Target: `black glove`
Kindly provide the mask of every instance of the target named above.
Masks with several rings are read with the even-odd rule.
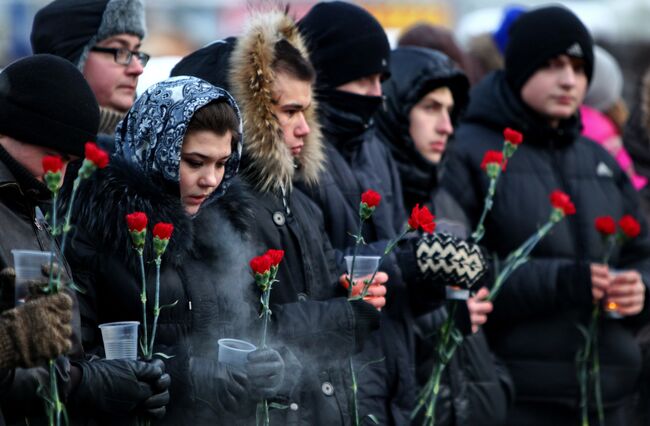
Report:
[[[150,414],[155,417],[164,414],[164,410],[159,410],[169,403],[169,394],[167,390],[170,382],[163,370],[161,363],[157,361],[148,363],[142,361],[114,359],[116,360],[99,360],[74,363],[82,370],[81,382],[71,397],[74,403],[87,410],[119,416],[130,414]]]
[[[246,374],[210,358],[191,357],[189,362],[190,376],[193,392],[192,399],[198,402],[202,402],[217,414],[225,412],[233,415],[250,413],[254,403],[249,397],[248,389],[249,383]]]
[[[285,373],[285,363],[278,351],[268,348],[258,349],[248,354],[248,361],[246,364],[246,373],[248,378],[251,395],[253,399],[259,400],[272,398],[276,396],[283,382]]]

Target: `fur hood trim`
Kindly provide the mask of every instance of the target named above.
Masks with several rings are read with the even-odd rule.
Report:
[[[106,169],[98,170],[89,180],[80,186],[73,211],[75,227],[88,234],[99,247],[107,253],[118,256],[126,263],[134,267],[136,259],[132,246],[125,219],[126,214],[139,211],[147,214],[150,232],[156,222],[165,222],[174,224],[174,230],[167,250],[164,255],[164,261],[178,267],[188,255],[200,259],[209,258],[214,250],[219,238],[214,238],[214,229],[232,228],[234,232],[240,235],[240,241],[248,240],[253,214],[251,208],[251,197],[241,184],[235,179],[224,195],[193,217],[186,214],[178,197],[164,190],[166,184],[162,180],[158,182],[143,174],[141,170],[123,159],[115,158]],[[150,234],[146,240],[145,255],[149,256],[153,254],[152,238]],[[61,211],[65,211],[70,195],[66,190],[62,195]],[[75,229],[73,228],[70,237],[73,246]]]
[[[304,147],[298,159],[296,167],[291,153],[284,143],[281,127],[273,111],[272,85],[275,77],[271,66],[275,59],[274,48],[276,42],[285,39],[301,52],[305,58],[309,58],[304,42],[293,19],[283,12],[273,11],[258,14],[252,17],[244,34],[238,41],[232,55],[229,79],[234,97],[238,102],[242,112],[244,133],[244,161],[241,172],[245,179],[259,191],[277,191],[284,187],[290,190],[294,177],[308,184],[316,183],[320,172],[323,168],[324,156],[320,129],[316,115],[317,106],[313,98],[310,108],[304,112],[306,121],[312,132],[304,139]]]

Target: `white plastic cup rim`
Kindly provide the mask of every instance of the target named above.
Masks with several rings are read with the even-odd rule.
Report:
[[[218,345],[226,348],[231,351],[237,352],[241,352],[246,353],[251,352],[257,349],[257,347],[251,343],[243,340],[230,338],[223,338],[218,340]]]
[[[14,267],[18,276],[21,276],[20,271],[28,272],[28,276],[24,278],[31,278],[41,276],[42,265],[47,263],[50,259],[53,252],[47,251],[12,249],[11,251],[14,258]]]
[[[132,326],[134,325],[139,326],[140,322],[138,321],[120,321],[122,322],[117,322],[105,323],[98,325],[98,328],[103,329],[103,328],[122,327]]]
[[[361,256],[357,255],[355,260],[354,271],[354,277],[351,277],[356,280],[361,277],[372,274],[377,268],[379,261],[382,258],[379,256]],[[349,275],[352,266],[352,260],[354,256],[344,256],[347,266],[347,271]]]

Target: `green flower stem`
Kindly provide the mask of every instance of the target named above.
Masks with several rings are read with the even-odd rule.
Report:
[[[57,209],[58,191],[52,193],[52,223],[51,230],[52,238],[51,243],[49,268],[48,287],[48,293],[51,294],[58,292],[58,287],[57,282],[54,278],[54,267],[53,269],[55,255],[56,245],[56,236],[58,235],[57,224]]]
[[[143,334],[141,347],[143,352],[143,356],[146,360],[151,359],[152,354],[148,346],[148,337],[147,314],[147,302],[146,279],[144,265],[143,252],[143,248],[137,248],[136,251],[138,254],[142,284],[140,298],[142,306],[143,326]]]
[[[353,252],[353,256],[350,268],[348,280],[349,284],[348,289],[348,299],[351,299],[352,297],[353,288],[354,284],[353,280],[354,274],[355,263],[358,252],[358,248],[360,244],[363,240],[362,233],[362,229],[364,220],[362,215],[360,214],[358,234],[354,235],[355,239],[355,244]]]
[[[269,302],[270,304],[270,294],[271,286],[264,292],[263,297],[263,305],[262,322],[262,326],[261,345],[260,343],[261,348],[266,348],[266,341],[268,325],[270,317]]]
[[[443,371],[453,357],[456,350],[462,342],[462,338],[454,337],[455,334],[459,334],[454,322],[454,318],[457,307],[457,301],[450,301],[448,315],[441,327],[439,334],[440,338],[436,347],[437,358],[433,368],[432,374],[420,394],[418,402],[411,414],[411,420],[414,420],[418,413],[425,407],[423,423],[424,426],[431,426],[435,425],[435,412],[437,400],[440,389],[440,383]]]
[[[545,237],[555,224],[556,222],[552,220],[549,220],[534,234],[530,237],[517,249],[508,256],[505,262],[506,266],[502,269],[497,277],[491,290],[486,300],[493,301],[497,296],[503,284],[516,269],[527,261],[530,254],[537,244]]]
[[[349,357],[349,364],[350,372],[352,383],[352,389],[351,404],[353,416],[353,426],[360,426],[360,421],[358,407],[358,385],[352,357]]]
[[[160,279],[161,257],[157,256],[155,260],[156,268],[155,294],[154,305],[154,314],[152,330],[151,338],[148,351],[150,358],[153,353],[153,349],[156,335],[158,322],[160,311],[159,301],[160,289]]]
[[[484,235],[485,231],[484,226],[484,222],[488,212],[492,209],[493,205],[493,200],[496,190],[496,185],[498,180],[501,173],[501,167],[499,167],[496,175],[494,178],[490,178],[490,184],[486,196],[484,200],[484,205],[482,213],[475,231],[472,234],[470,238],[474,243],[478,244]]]
[[[598,330],[599,316],[601,311],[600,304],[595,305],[592,315],[593,330],[592,351],[592,369],[591,374],[594,384],[594,389],[599,425],[604,426],[605,422],[604,417],[604,412],[602,398],[602,393],[600,375],[600,362],[599,357],[598,334]]]

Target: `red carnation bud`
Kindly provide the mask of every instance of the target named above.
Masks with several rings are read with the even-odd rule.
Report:
[[[369,189],[362,194],[361,198],[361,202],[366,204],[369,207],[377,207],[381,200],[381,195],[373,190]]]
[[[624,215],[619,221],[619,225],[622,231],[627,238],[634,238],[638,236],[641,231],[641,227],[639,223],[633,216],[629,215]]]
[[[269,249],[265,254],[267,255],[271,258],[272,262],[272,266],[278,266],[279,264],[282,260],[284,256],[284,250]]]
[[[262,275],[269,271],[273,263],[273,259],[268,254],[264,254],[264,255],[253,258],[250,262],[250,266],[254,273]]]
[[[550,198],[551,205],[555,208],[561,210],[565,216],[575,214],[576,212],[575,206],[570,199],[569,195],[560,190],[556,190],[551,193]]]
[[[488,166],[491,164],[496,164],[497,166],[501,166],[504,171],[505,169],[505,163],[503,160],[503,155],[501,151],[488,150],[484,155],[481,165],[481,169],[488,172]]]
[[[63,167],[63,161],[61,157],[57,156],[44,156],[42,159],[42,164],[44,173],[56,173],[61,171]]]
[[[605,236],[614,235],[616,232],[616,223],[614,219],[610,216],[602,216],[595,219],[595,227],[598,232]]]
[[[429,210],[425,205],[421,209],[417,203],[412,210],[410,218],[408,220],[408,225],[411,230],[416,230],[420,228],[425,232],[429,233],[433,233],[436,225],[434,221],[435,217]]]
[[[156,237],[162,240],[169,240],[172,234],[174,228],[173,224],[169,223],[159,222],[154,226],[153,233],[154,237]]]
[[[85,147],[85,158],[90,161],[94,163],[96,167],[101,169],[106,167],[109,161],[109,156],[107,152],[101,149],[93,142],[86,142]]]
[[[141,232],[146,228],[148,220],[146,214],[142,212],[135,212],[126,215],[127,224],[129,231],[134,232]]]
[[[522,133],[510,128],[506,128],[503,133],[504,139],[514,145],[518,145],[522,143],[523,139],[523,137]]]

